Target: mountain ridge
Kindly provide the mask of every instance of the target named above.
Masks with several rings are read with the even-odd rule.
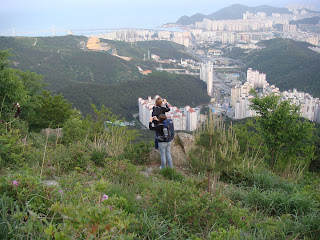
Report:
[[[193,24],[196,22],[201,21],[205,18],[207,18],[211,20],[227,20],[242,19],[243,15],[241,15],[247,11],[254,13],[260,12],[264,12],[269,16],[273,14],[271,13],[285,13],[290,14],[290,12],[285,8],[271,7],[273,6],[263,5],[255,7],[250,7],[245,5],[239,4],[233,4],[233,5],[221,9],[213,13],[206,15],[198,13],[191,16],[190,17],[186,16],[180,17],[176,23],[176,24],[183,25],[188,25]]]

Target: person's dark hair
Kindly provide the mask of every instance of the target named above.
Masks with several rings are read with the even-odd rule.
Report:
[[[155,102],[156,106],[162,106],[162,98],[160,97],[158,98],[157,98]]]
[[[162,123],[163,123],[163,121],[167,119],[167,116],[164,114],[160,114],[159,117],[159,122]]]

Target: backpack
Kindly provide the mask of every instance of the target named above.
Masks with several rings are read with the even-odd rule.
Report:
[[[158,135],[158,140],[162,142],[169,142],[173,140],[174,136],[174,127],[172,119],[165,119],[167,120],[163,121],[163,136]]]

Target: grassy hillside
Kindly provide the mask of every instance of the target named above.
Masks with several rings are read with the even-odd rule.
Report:
[[[15,37],[0,37],[0,50],[11,49],[14,55],[11,59],[15,68],[33,71],[44,76],[44,82],[48,84],[47,89],[57,94],[63,93],[64,97],[85,114],[90,113],[91,109],[90,104],[93,103],[99,106],[103,104],[113,109],[117,113],[130,118],[133,112],[136,112],[137,98],[159,94],[169,99],[172,103],[180,106],[188,104],[193,106],[208,101],[208,97],[206,93],[204,84],[198,79],[188,76],[163,75],[155,74],[144,78],[139,72],[137,66],[147,69],[154,69],[160,65],[150,60],[143,62],[143,54],[151,53],[159,55],[162,59],[175,58],[193,58],[184,51],[184,46],[166,41],[157,41],[130,43],[102,40],[111,44],[116,48],[118,55],[131,57],[134,59],[129,62],[104,52],[93,52],[83,49],[88,38],[80,36],[66,36],[62,37],[40,37],[35,38]],[[164,82],[169,79],[170,85],[155,84],[155,82]],[[196,89],[190,97],[190,89]]]
[[[131,118],[133,113],[138,112],[138,108],[137,99],[140,97],[145,98],[158,94],[167,99],[170,103],[179,107],[187,105],[196,106],[202,103],[208,102],[210,99],[206,92],[206,87],[205,83],[192,76],[184,75],[169,74],[164,72],[155,72],[152,74],[144,77],[136,81],[131,81],[109,85],[105,85],[89,83],[80,83],[66,85],[56,91],[62,93],[69,101],[73,103],[76,108],[81,110],[85,114],[91,113],[90,102],[100,107],[103,103],[107,107],[111,108],[113,112],[127,118]]]
[[[255,14],[258,12],[265,12],[269,17],[273,13],[291,14],[290,13],[286,8],[279,8],[265,5],[254,7],[250,7],[243,5],[239,4],[235,4],[228,7],[219,10],[215,12],[208,15],[196,14],[190,17],[184,16],[180,18],[177,22],[177,24],[186,25],[193,24],[198,21],[202,21],[205,17],[211,20],[217,20],[238,19],[242,19],[245,12],[248,11]]]
[[[251,52],[247,55],[242,51],[235,49],[231,52],[229,56],[242,59],[246,63],[247,67],[250,67],[261,72],[266,73],[268,82],[275,85],[280,88],[281,91],[287,90],[295,88],[300,91],[304,91],[309,93],[316,97],[320,97],[320,54],[317,53],[309,49],[310,44],[286,39],[274,39],[272,40],[264,41],[259,44],[265,48]]]

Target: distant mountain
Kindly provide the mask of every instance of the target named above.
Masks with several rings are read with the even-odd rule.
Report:
[[[256,50],[246,55],[242,50],[235,48],[231,51],[230,57],[242,59],[248,68],[252,68],[266,74],[268,82],[280,88],[281,91],[287,90],[295,88],[300,91],[303,91],[309,93],[315,97],[320,97],[320,54],[311,50],[312,49],[307,48],[313,45],[305,42],[299,42],[287,39],[281,39],[280,38],[260,42],[259,45],[265,48],[258,50]]]
[[[290,24],[298,25],[300,24],[304,24],[313,25],[320,24],[320,17],[316,16],[314,17],[301,19],[301,20],[294,21],[290,21]]]
[[[243,14],[247,11],[252,12],[250,13],[264,12],[269,16],[273,14],[271,13],[292,14],[285,8],[280,8],[264,5],[256,7],[250,7],[243,5],[239,4],[235,4],[217,11],[211,14],[207,15],[199,14],[199,13],[194,15],[190,17],[186,16],[181,17],[176,23],[180,25],[188,25],[193,24],[196,22],[202,21],[205,17],[211,20],[220,20],[237,19],[241,19],[243,18]]]
[[[48,84],[45,88],[56,94],[60,93],[85,115],[91,113],[91,102],[99,107],[103,104],[107,107],[112,108],[114,112],[128,118],[132,117],[132,113],[137,112],[137,97],[145,97],[160,94],[174,104],[178,106],[189,105],[194,106],[209,101],[205,84],[197,78],[191,76],[160,73],[156,73],[144,77],[138,70],[137,66],[147,69],[154,69],[160,65],[150,60],[143,61],[143,57],[148,55],[148,50],[164,59],[169,58],[193,58],[185,50],[184,46],[166,41],[158,41],[127,43],[118,41],[101,40],[112,45],[116,50],[118,55],[132,57],[132,61],[127,61],[105,52],[95,52],[89,51],[84,48],[88,38],[81,36],[66,36],[62,37],[0,37],[0,50],[11,49],[14,55],[11,59],[14,68],[33,71],[44,76],[44,82]]]

